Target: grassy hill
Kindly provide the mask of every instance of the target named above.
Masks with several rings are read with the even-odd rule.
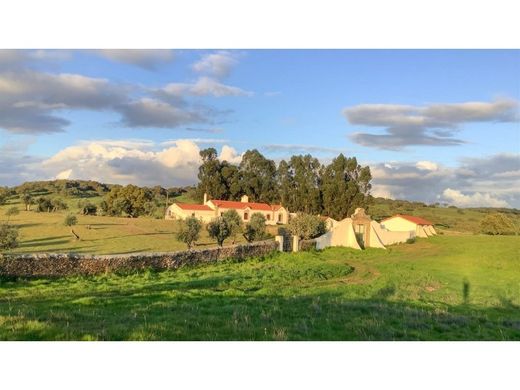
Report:
[[[214,265],[160,273],[147,272],[128,276],[106,275],[95,277],[78,277],[55,280],[7,281],[0,282],[0,340],[319,340],[520,340],[520,263],[519,258],[520,238],[515,236],[486,236],[448,233],[444,235],[393,247],[388,250],[370,249],[362,252],[344,248],[330,248],[324,251],[293,254],[277,254],[271,257],[238,263],[229,261]]]
[[[68,213],[79,214],[78,202],[84,200],[98,205],[113,185],[104,184],[91,181],[68,180],[57,180],[48,182],[30,182],[11,189],[6,204],[0,206],[0,222],[7,220],[5,213],[11,207],[16,206],[20,211],[25,209],[20,194],[27,191],[35,198],[45,196],[50,198],[59,197],[68,205],[68,210],[52,213],[29,211],[21,211],[20,214],[11,218],[11,223],[19,227],[20,247],[12,251],[18,253],[51,252],[69,252],[107,254],[153,251],[170,251],[184,249],[184,245],[175,239],[175,233],[179,227],[176,222],[162,220],[166,201],[194,202],[191,188],[172,188],[168,190],[154,187],[157,208],[153,217],[126,218],[118,217],[78,215],[78,225],[75,229],[82,239],[78,242],[71,236],[68,228],[63,225],[63,220]],[[400,213],[416,215],[432,220],[439,232],[478,233],[480,221],[488,214],[498,209],[464,209],[397,200],[374,198],[368,208],[368,212],[376,221]],[[520,210],[510,209],[499,210],[507,214],[516,226],[520,228]],[[215,245],[204,230],[198,246]],[[269,227],[270,233],[276,234],[276,227]],[[167,199],[165,194],[167,190],[169,194]]]

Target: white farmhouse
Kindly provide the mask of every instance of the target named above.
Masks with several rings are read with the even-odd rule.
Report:
[[[220,216],[225,212],[232,209],[236,210],[244,223],[248,223],[253,213],[260,213],[264,215],[266,219],[266,224],[270,225],[283,224],[288,223],[289,217],[289,211],[280,204],[270,205],[266,203],[249,202],[248,196],[242,196],[241,201],[216,200],[214,199],[208,200],[206,193],[202,204],[175,203],[168,207],[166,211],[165,219],[184,219],[188,217],[195,217],[206,223]]]
[[[437,234],[433,226],[433,223],[423,218],[415,216],[400,214],[396,215],[381,221],[381,227],[389,231],[415,231],[417,237],[428,237]]]

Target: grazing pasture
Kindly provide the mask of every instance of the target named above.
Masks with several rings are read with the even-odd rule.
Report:
[[[219,264],[160,273],[148,272],[128,275],[108,274],[96,277],[2,281],[0,285],[0,339],[5,340],[520,340],[520,240],[517,236],[450,235],[446,234],[383,250],[371,249],[360,251],[344,248],[330,248],[320,252],[278,253],[270,257],[240,262],[227,261]]]

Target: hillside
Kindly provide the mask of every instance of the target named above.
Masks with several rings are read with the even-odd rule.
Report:
[[[278,253],[271,257],[240,262],[230,261],[208,266],[182,268],[173,272],[148,272],[124,276],[109,274],[96,277],[75,277],[55,280],[7,281],[0,282],[0,339],[5,340],[520,340],[520,324],[518,314],[520,303],[520,264],[518,260],[520,238],[464,235],[444,235],[390,248],[386,251],[375,249],[361,251],[345,248],[330,248],[320,252]]]

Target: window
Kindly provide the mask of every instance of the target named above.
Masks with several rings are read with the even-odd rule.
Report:
[[[269,221],[271,219],[271,215],[269,214],[267,214],[267,220]]]
[[[246,211],[244,214],[244,220],[248,220],[248,214]]]
[[[195,217],[195,213],[193,212],[191,216],[194,217]]]
[[[224,213],[222,211],[220,214],[221,218],[222,217]]]
[[[278,214],[278,222],[280,222],[281,224],[282,220],[282,215],[280,214]]]

